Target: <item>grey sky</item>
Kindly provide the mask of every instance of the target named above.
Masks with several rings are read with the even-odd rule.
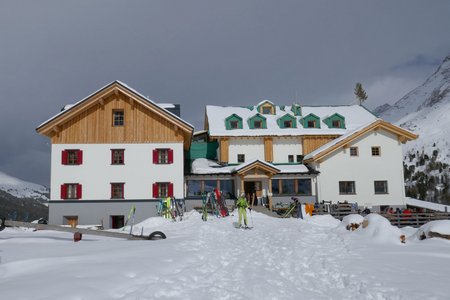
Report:
[[[278,104],[290,104],[295,101],[310,105],[354,103],[353,89],[356,82],[361,81],[369,94],[367,106],[373,108],[382,103],[395,101],[430,75],[444,56],[450,53],[450,1],[260,1],[8,1],[0,0],[0,139],[0,171],[48,186],[50,178],[50,142],[34,132],[35,127],[55,114],[66,104],[77,101],[113,80],[121,80],[155,101],[181,103],[182,118],[202,129],[204,105],[251,105],[268,98]]]

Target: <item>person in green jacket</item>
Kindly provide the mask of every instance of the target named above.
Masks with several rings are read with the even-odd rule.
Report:
[[[248,208],[250,209],[244,194],[243,192],[240,197],[237,201],[236,205],[238,208],[238,212],[239,216],[238,223],[239,227],[242,227],[242,218],[243,216],[245,228],[246,227],[249,226],[248,225],[246,213],[246,209]]]

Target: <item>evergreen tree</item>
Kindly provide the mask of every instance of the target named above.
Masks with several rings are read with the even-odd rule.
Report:
[[[358,100],[360,105],[362,105],[363,102],[367,100],[368,96],[366,92],[362,86],[362,84],[358,82],[355,87],[354,93],[356,96]]]

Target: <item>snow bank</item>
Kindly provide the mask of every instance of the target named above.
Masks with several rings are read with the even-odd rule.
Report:
[[[426,238],[430,238],[430,232],[437,233],[441,235],[450,236],[450,220],[441,220],[437,221],[432,221],[428,223],[421,226],[414,237],[418,239],[423,239],[424,234]]]
[[[403,233],[399,228],[391,225],[389,221],[385,218],[377,214],[373,213],[364,217],[364,221],[368,222],[367,227],[361,226],[354,232],[362,237],[368,238],[372,241],[379,243],[390,243],[401,244],[400,237]]]
[[[346,225],[355,224],[362,224],[364,220],[364,217],[358,214],[352,214],[345,216],[339,226],[342,227],[346,228],[348,226]]]

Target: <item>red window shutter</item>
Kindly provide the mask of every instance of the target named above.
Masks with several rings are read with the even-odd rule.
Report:
[[[115,150],[111,149],[111,164],[114,164],[114,151]]]
[[[122,159],[124,165],[125,163],[125,150],[120,151],[122,152]]]
[[[83,185],[79,184],[77,186],[77,199],[81,199],[82,197],[82,186]]]
[[[68,155],[68,154],[67,150],[63,150],[62,153],[62,163],[63,165],[67,165]]]
[[[66,199],[67,197],[67,186],[64,184],[62,184],[61,187],[61,199]]]
[[[173,149],[168,149],[168,163],[171,164],[173,163]]]
[[[173,183],[169,183],[168,186],[168,196],[171,197],[173,196]]]
[[[155,149],[153,151],[153,162],[154,164],[158,164],[158,151],[159,150]]]
[[[124,185],[123,183],[121,184],[122,190],[122,198],[125,199]]]
[[[153,185],[153,198],[158,198],[158,185],[159,184],[155,183]]]
[[[78,150],[77,157],[78,155],[77,159],[78,157],[78,163],[80,166],[83,162],[83,152],[82,150]]]

